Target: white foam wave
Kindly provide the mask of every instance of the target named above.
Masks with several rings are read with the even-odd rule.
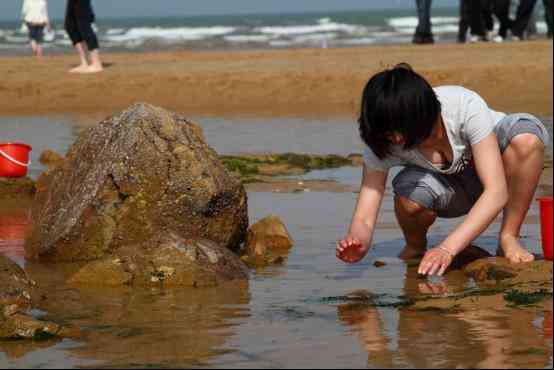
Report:
[[[298,35],[319,33],[338,32],[353,34],[365,31],[365,27],[354,25],[345,24],[329,22],[321,22],[317,25],[309,25],[287,26],[274,26],[262,27],[254,29],[254,32],[278,36],[293,36]]]
[[[225,36],[223,40],[234,43],[250,43],[248,42],[256,43],[260,43],[269,42],[272,38],[271,36],[265,35],[232,35],[228,36]]]
[[[154,39],[158,39],[170,41],[187,41],[200,40],[211,37],[221,36],[232,33],[236,30],[234,27],[225,27],[216,26],[212,27],[184,28],[163,28],[159,27],[153,28],[144,27],[140,28],[133,28],[120,35],[107,35],[106,40],[114,42],[119,42],[123,43],[132,41]]]
[[[376,40],[375,38],[366,37],[364,38],[357,38],[338,40],[333,43],[335,43],[341,45],[353,45],[351,46],[360,45],[368,45],[373,44],[377,41]]]
[[[416,28],[418,24],[418,18],[413,16],[405,17],[391,18],[386,21],[388,25],[394,28]],[[460,21],[458,17],[432,17],[431,21],[433,25],[456,24]]]

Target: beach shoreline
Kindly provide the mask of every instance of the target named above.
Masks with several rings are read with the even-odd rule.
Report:
[[[485,43],[472,45],[442,44],[426,46],[394,45],[331,49],[254,50],[226,52],[218,51],[187,51],[148,53],[104,53],[107,70],[99,75],[73,75],[66,73],[75,62],[75,55],[52,56],[37,60],[27,57],[0,57],[0,112],[1,116],[64,114],[108,114],[122,110],[135,102],[147,102],[190,116],[252,116],[293,117],[356,116],[361,92],[370,75],[399,62],[408,62],[434,85],[461,85],[479,92],[493,109],[506,112],[527,112],[544,116],[552,116],[553,107],[552,78],[552,42],[543,40],[523,43],[495,44]]]

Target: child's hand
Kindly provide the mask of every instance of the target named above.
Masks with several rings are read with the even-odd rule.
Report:
[[[422,275],[435,275],[442,276],[450,265],[454,259],[454,255],[445,248],[440,246],[432,249],[427,252],[424,257],[419,266],[418,273]]]
[[[336,255],[339,259],[347,263],[356,263],[360,261],[364,258],[370,248],[355,238],[351,236],[347,236],[346,238],[337,242]]]

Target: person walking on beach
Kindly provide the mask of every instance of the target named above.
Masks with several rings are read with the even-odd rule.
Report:
[[[492,110],[477,93],[460,86],[442,86],[434,88],[408,65],[404,63],[374,75],[367,84],[363,92],[359,126],[361,138],[367,146],[364,155],[363,179],[357,203],[347,236],[337,242],[336,256],[347,263],[359,262],[369,252],[390,169],[394,166],[405,166],[393,181],[396,215],[407,244],[400,257],[404,259],[423,258],[417,271],[424,275],[442,275],[457,255],[470,246],[471,242],[483,233],[503,210],[503,217],[497,254],[504,256],[514,263],[533,261],[534,257],[520,243],[520,231],[538,185],[543,168],[546,146],[550,141],[547,129],[536,117],[524,113],[508,115]],[[437,218],[454,218],[466,215],[466,219],[437,246],[428,250],[427,232]]]
[[[22,10],[22,18],[25,23],[28,30],[31,48],[34,56],[41,57],[43,56],[43,48],[42,46],[44,38],[44,30],[46,26],[49,30],[51,27],[48,12],[47,0],[24,0]]]
[[[525,39],[525,32],[528,26],[531,19],[537,3],[537,0],[520,0],[517,10],[516,18],[513,25],[512,29],[512,33],[515,40],[519,41]],[[552,39],[552,19],[553,15],[552,0],[543,0],[546,22],[548,27],[547,36]]]
[[[99,45],[96,33],[93,29],[92,25],[95,21],[95,17],[90,0],[68,0],[67,4],[65,20],[65,28],[80,58],[80,65],[69,71],[72,73],[97,73],[103,71],[103,65],[100,58],[99,49]],[[90,56],[90,64],[87,56],[87,49]]]
[[[434,43],[434,37],[432,33],[431,12],[432,0],[416,0],[416,4],[418,17],[418,25],[415,32],[413,39],[413,44],[430,44]]]

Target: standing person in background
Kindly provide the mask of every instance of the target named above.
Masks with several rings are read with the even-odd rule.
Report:
[[[485,21],[486,8],[486,4],[488,4],[488,0],[470,0],[469,10],[470,16],[470,25],[471,33],[470,42],[474,42],[487,41],[487,33]],[[492,21],[492,16],[491,16],[489,21]]]
[[[516,19],[512,28],[513,37],[516,41],[525,39],[525,32],[528,26],[533,14],[535,7],[537,3],[537,0],[520,0],[520,2],[517,11]],[[548,37],[552,39],[552,0],[543,0],[546,21],[548,28]]]
[[[100,58],[99,51],[99,43],[95,32],[92,27],[95,20],[95,16],[91,4],[91,0],[68,0],[67,5],[65,23],[65,28],[72,42],[75,47],[80,58],[80,65],[69,72],[74,73],[97,73],[103,71],[103,65]],[[90,64],[87,58],[87,48],[90,56]]]
[[[41,58],[43,54],[43,49],[42,45],[44,38],[44,28],[47,27],[51,29],[48,12],[48,8],[46,0],[24,0],[22,11],[22,18],[28,28],[29,34],[30,44],[34,55]]]
[[[432,33],[431,14],[432,0],[416,0],[417,11],[418,15],[418,23],[413,40],[413,44],[430,44],[434,43],[434,38]]]
[[[553,37],[553,1],[551,0],[543,0],[545,15],[545,20],[547,24],[548,29],[547,30],[547,37],[550,39],[554,38]]]
[[[494,15],[498,18],[500,25],[499,31],[497,36],[492,40],[497,42],[501,42],[507,39],[508,32],[512,27],[512,21],[510,18],[510,14],[511,0],[493,0],[493,11]]]
[[[457,39],[459,43],[466,43],[467,39],[467,34],[470,27],[471,15],[471,7],[470,0],[460,0],[460,13],[459,28],[458,35]]]

